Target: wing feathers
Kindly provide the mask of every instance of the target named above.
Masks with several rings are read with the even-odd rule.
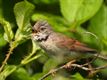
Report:
[[[92,49],[88,47],[84,44],[80,42],[77,40],[72,39],[68,37],[60,35],[61,36],[59,37],[63,39],[56,40],[58,44],[56,44],[60,47],[66,48],[72,51],[83,52],[87,52],[94,53],[98,52],[94,49]]]

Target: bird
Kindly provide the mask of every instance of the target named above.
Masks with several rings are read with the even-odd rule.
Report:
[[[72,60],[79,60],[84,58],[88,58],[92,57],[93,58],[97,56],[98,58],[105,59],[107,60],[107,58],[101,55],[98,55],[98,51],[95,49],[93,49],[89,47],[85,44],[75,39],[69,37],[61,33],[55,32],[50,24],[45,20],[38,20],[34,25],[32,28],[32,34],[31,39],[47,53],[49,57],[55,59],[57,61],[62,63],[65,62]]]

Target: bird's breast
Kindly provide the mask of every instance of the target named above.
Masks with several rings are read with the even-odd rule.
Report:
[[[58,47],[56,44],[57,44],[55,40],[54,42],[54,38],[53,40],[51,36],[50,38],[49,38],[45,41],[43,41],[39,42],[39,46],[46,51],[46,53],[50,55],[51,56],[62,56],[67,53],[67,51]]]
[[[62,46],[64,47],[59,47],[57,42],[59,39],[60,38],[55,38],[55,36],[50,36],[47,40],[43,41],[42,41],[38,43],[41,48],[44,49],[44,50],[48,55],[57,59],[60,61],[66,61],[70,59],[71,60],[79,57],[81,56],[77,53],[69,50],[70,49],[66,49],[66,47]],[[57,40],[57,41],[56,42],[56,40]]]

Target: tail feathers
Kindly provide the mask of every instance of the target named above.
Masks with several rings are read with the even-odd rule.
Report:
[[[94,56],[99,58],[103,60],[107,60],[107,56],[105,56],[98,54],[94,54]]]

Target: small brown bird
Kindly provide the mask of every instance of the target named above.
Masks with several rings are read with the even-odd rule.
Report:
[[[44,49],[49,56],[53,57],[58,61],[63,62],[73,60],[75,59],[78,60],[82,58],[86,58],[93,57],[97,56],[97,51],[94,49],[92,49],[88,47],[84,44],[74,39],[72,39],[64,35],[53,31],[52,27],[49,25],[47,21],[45,21],[39,20],[41,21],[36,21],[38,22],[34,25],[32,31],[33,29],[32,34],[32,41],[33,39],[36,43],[37,44],[43,49]],[[98,56],[98,57],[103,59],[107,59],[107,58],[106,58],[102,56]]]

